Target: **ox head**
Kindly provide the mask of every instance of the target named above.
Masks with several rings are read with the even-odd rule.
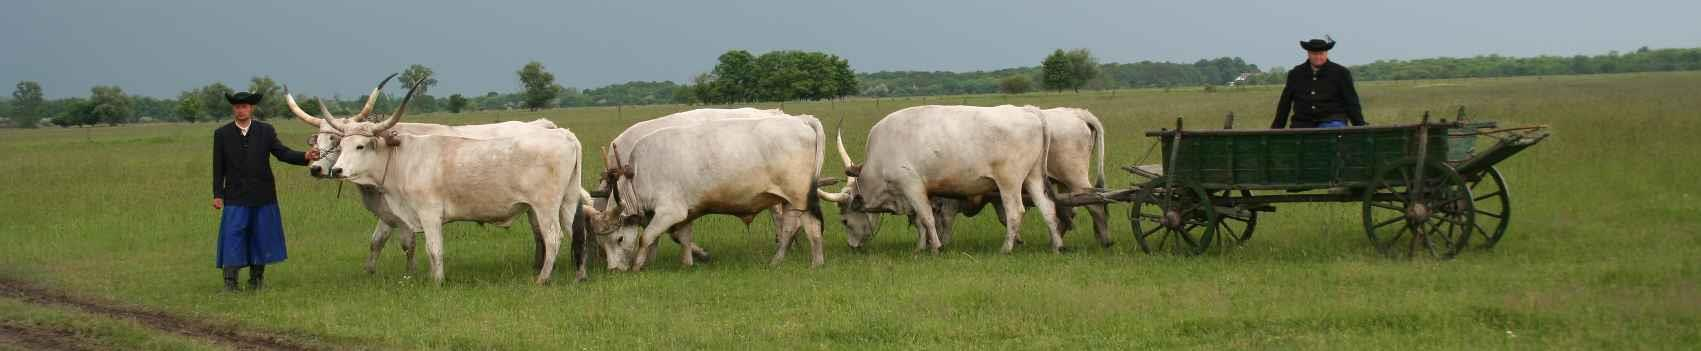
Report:
[[[600,189],[606,191],[606,200],[599,204],[584,204],[581,209],[587,214],[590,229],[597,243],[602,249],[609,271],[624,271],[630,268],[636,256],[631,254],[636,251],[637,238],[641,228],[638,223],[628,221],[638,219],[622,215],[626,208],[626,201],[622,201],[623,189],[619,185],[619,179],[631,177],[630,167],[619,163],[619,150],[616,145],[611,152],[609,147],[603,147],[603,156],[609,167],[603,174]]]
[[[318,151],[320,158],[309,164],[309,171],[311,176],[319,178],[331,177],[328,171],[335,165],[340,149],[340,134],[329,121],[336,120],[340,122],[359,121],[364,119],[372,112],[380,91],[397,74],[392,74],[381,81],[369,96],[361,111],[355,115],[347,118],[338,118],[331,114],[322,100],[318,101],[320,109],[321,116],[310,115],[301,108],[289,93],[286,84],[285,89],[285,97],[288,107],[297,119],[317,129],[308,139],[308,145],[314,150]]]
[[[840,192],[834,193],[821,190],[815,190],[822,199],[836,203],[840,210],[841,223],[846,227],[846,238],[849,246],[860,249],[873,237],[880,225],[880,213],[870,211],[860,194],[868,187],[858,181],[861,176],[861,166],[854,163],[846,151],[842,138],[842,119],[840,120],[841,129],[836,133],[837,150],[845,167],[846,173],[846,185]]]
[[[347,179],[352,182],[364,185],[378,185],[387,170],[385,166],[391,154],[385,151],[400,146],[398,137],[390,129],[398,123],[405,114],[408,105],[423,80],[414,82],[396,110],[390,117],[378,122],[369,122],[352,119],[347,120],[325,119],[322,124],[329,125],[338,136],[337,141],[339,150],[336,154],[336,159],[328,173],[331,177]]]

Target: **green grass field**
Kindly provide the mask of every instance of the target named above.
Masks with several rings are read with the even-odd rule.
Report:
[[[913,232],[891,217],[867,254],[848,250],[835,210],[827,203],[827,265],[808,270],[805,241],[778,267],[769,267],[773,229],[765,218],[748,227],[728,216],[699,219],[695,237],[716,259],[691,269],[679,266],[677,245],[664,244],[658,261],[641,274],[594,271],[590,282],[575,285],[559,268],[553,286],[531,285],[531,239],[523,221],[509,229],[455,223],[446,229],[446,285],[433,288],[423,271],[408,277],[394,242],[373,276],[361,271],[373,219],[359,204],[353,188],[307,177],[305,168],[279,165],[279,186],[292,258],[269,271],[268,290],[257,294],[222,295],[213,252],[218,213],[209,207],[211,123],[0,131],[0,277],[73,294],[276,335],[311,346],[413,349],[701,349],[1053,349],[1078,346],[1095,348],[1504,349],[1692,349],[1701,343],[1701,158],[1701,72],[1360,83],[1372,124],[1413,123],[1426,109],[1446,118],[1461,104],[1474,116],[1511,125],[1551,124],[1554,137],[1501,165],[1510,180],[1515,210],[1511,231],[1495,250],[1471,249],[1452,261],[1392,259],[1376,254],[1362,232],[1358,204],[1297,204],[1263,216],[1255,239],[1237,249],[1195,258],[1142,255],[1130,234],[1126,204],[1111,207],[1114,248],[1097,249],[1088,230],[1066,236],[1073,253],[1048,254],[1036,213],[1030,212],[1023,234],[1029,243],[1010,255],[997,255],[1002,229],[988,216],[959,221],[955,241],[939,256],[913,255]],[[927,104],[1074,106],[1092,109],[1108,128],[1109,166],[1158,162],[1143,131],[1172,125],[1179,115],[1195,127],[1217,128],[1224,113],[1235,111],[1245,129],[1266,127],[1275,105],[1275,86],[1203,92],[1193,89],[927,98]],[[218,346],[117,319],[0,294],[0,326],[65,329],[94,346],[167,349]],[[586,145],[602,145],[632,122],[690,108],[684,105],[411,116],[412,121],[457,124],[548,118],[574,131]],[[845,117],[846,141],[858,161],[867,129],[884,114],[925,101],[915,98],[786,104],[786,112],[814,114],[830,125]],[[294,120],[274,120],[287,144],[302,149],[309,129]],[[1112,168],[1110,186],[1127,187],[1136,177]],[[843,174],[835,157],[824,174]],[[1091,228],[1083,210],[1078,226]]]

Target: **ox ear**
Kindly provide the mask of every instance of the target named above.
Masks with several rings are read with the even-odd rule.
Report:
[[[860,177],[861,165],[851,165],[846,167],[845,172],[847,177]]]
[[[391,130],[384,132],[381,137],[387,147],[399,147],[402,143],[397,131]]]

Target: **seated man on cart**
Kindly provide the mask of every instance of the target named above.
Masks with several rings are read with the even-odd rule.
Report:
[[[1300,42],[1300,46],[1307,51],[1307,60],[1289,71],[1277,108],[1277,114],[1270,129],[1295,128],[1344,128],[1349,122],[1354,126],[1366,126],[1359,99],[1349,69],[1329,60],[1328,54],[1335,44],[1334,39],[1324,36],[1328,39],[1314,39]]]

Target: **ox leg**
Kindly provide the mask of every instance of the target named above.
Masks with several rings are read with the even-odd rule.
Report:
[[[364,270],[369,274],[375,273],[380,254],[386,244],[390,234],[391,228],[381,220],[376,225],[371,235],[370,244],[370,254],[364,266]]]
[[[824,264],[824,246],[822,234],[824,224],[821,218],[813,216],[808,213],[800,213],[799,217],[803,222],[803,228],[811,244],[811,268],[815,268]]]
[[[1040,212],[1049,232],[1053,253],[1062,253],[1064,245],[1058,223],[1058,217],[1055,202],[1049,194],[1045,178],[1040,176],[1031,176],[1026,182],[1026,188],[1029,198]],[[1020,205],[1020,197],[1015,204]]]
[[[539,221],[539,216],[536,210],[529,215],[529,220],[534,241],[534,253],[532,267],[535,272],[543,269],[545,252],[544,245],[545,247],[543,228]]]
[[[428,260],[429,259],[430,271],[434,284],[441,286],[444,281],[444,265],[442,228],[443,224],[440,215],[430,213],[419,216],[424,230]]]
[[[806,217],[802,211],[784,211],[776,213],[779,225],[777,236],[778,241],[776,252],[770,262],[770,265],[777,265],[781,263],[795,238],[795,233],[800,229],[799,227],[802,223],[801,217]]]
[[[534,208],[531,214],[534,222],[541,228],[541,240],[543,245],[541,268],[534,282],[540,285],[548,283],[552,276],[554,263],[557,257],[563,236],[562,231],[562,224],[559,218],[560,208],[547,208],[540,210]]]
[[[1008,221],[1006,215],[1006,209],[1002,200],[999,201],[991,202],[995,212],[997,221],[1003,226],[1008,226]],[[1018,236],[1015,241],[1016,246],[1026,244],[1024,240]]]
[[[1000,189],[1000,200],[1003,210],[999,212],[1006,229],[1005,240],[999,251],[1004,254],[1010,254],[1013,250],[1015,245],[1020,239],[1020,235],[1019,230],[1021,226],[1023,213],[1025,209],[1022,205],[1022,200],[1021,193],[1018,191]]]
[[[936,255],[942,245],[939,239],[937,224],[934,217],[931,204],[925,191],[919,184],[905,189],[904,194],[911,206],[911,212],[917,223],[919,237],[917,252],[925,249]]]
[[[1090,205],[1086,206],[1093,220],[1095,234],[1101,246],[1107,248],[1113,246],[1114,242],[1109,235],[1108,230],[1107,204],[1098,204],[1096,205]]]
[[[637,253],[632,267],[632,271],[641,271],[655,250],[656,242],[664,232],[669,231],[675,225],[685,221],[688,215],[685,211],[666,208],[657,208],[650,221],[645,227],[642,235],[639,239]]]
[[[958,213],[962,212],[962,207],[964,207],[964,201],[952,199],[940,199],[934,208],[935,219],[937,223],[937,232],[940,238],[941,244],[947,244],[951,242],[953,233],[954,223]]]
[[[671,232],[673,239],[681,245],[681,262],[683,267],[693,267],[695,264],[695,259],[697,248],[694,242],[691,222],[687,221],[676,225]]]
[[[406,262],[406,273],[411,274],[417,271],[415,256],[416,251],[416,241],[417,233],[407,228],[395,228],[394,231],[399,231],[400,238],[400,245],[404,251]]]

